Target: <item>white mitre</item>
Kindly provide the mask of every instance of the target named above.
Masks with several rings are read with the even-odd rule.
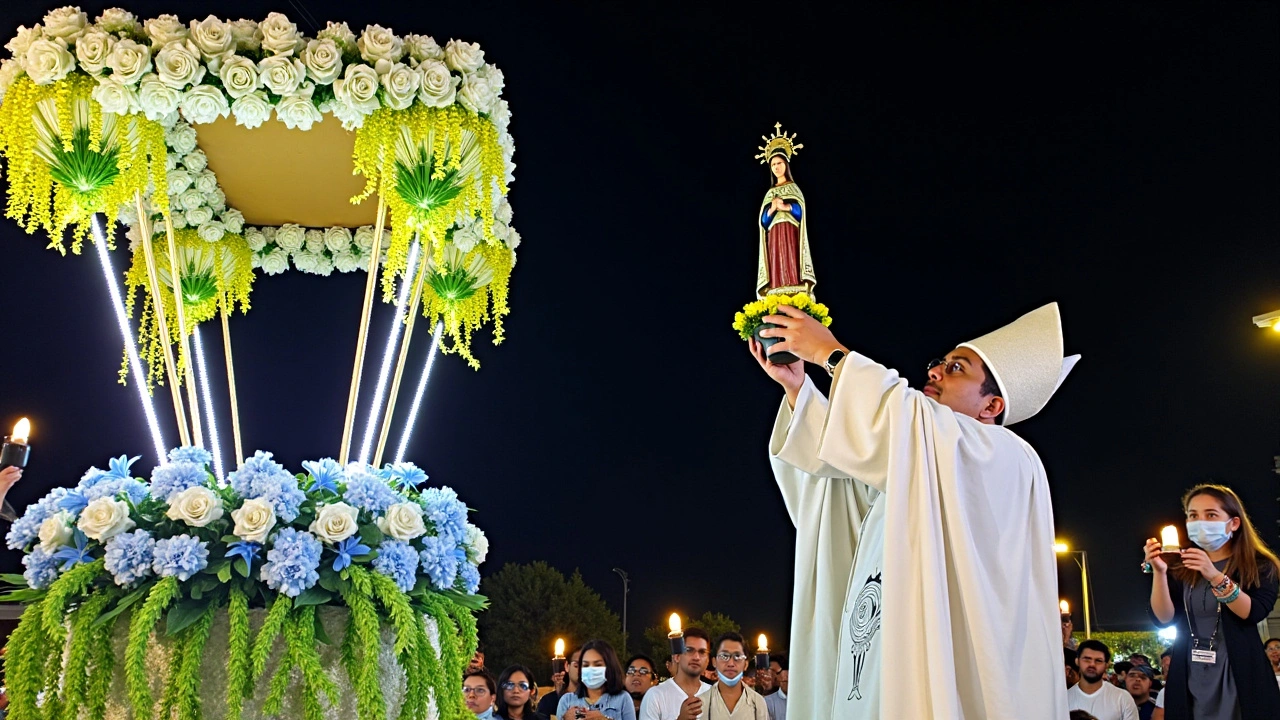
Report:
[[[1079,359],[1079,354],[1064,358],[1062,326],[1058,305],[1054,302],[1028,313],[1006,326],[959,346],[970,349],[979,355],[999,386],[1006,406],[1002,425],[1009,426],[1036,415],[1047,403]]]

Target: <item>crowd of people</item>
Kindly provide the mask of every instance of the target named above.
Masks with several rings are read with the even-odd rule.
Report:
[[[685,652],[665,660],[666,679],[660,681],[660,668],[652,657],[636,653],[623,665],[609,642],[594,639],[568,654],[564,671],[551,676],[552,685],[541,697],[534,674],[524,665],[511,665],[496,677],[484,666],[484,653],[479,651],[464,675],[462,690],[468,709],[481,720],[786,720],[788,665],[786,655],[771,655],[769,668],[757,668],[742,636],[731,631],[713,638],[701,628],[691,627],[684,630]]]

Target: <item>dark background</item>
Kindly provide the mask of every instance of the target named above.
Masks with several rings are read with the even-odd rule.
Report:
[[[909,2],[830,10],[828,4],[453,3],[311,3],[315,18],[474,41],[505,71],[519,166],[511,196],[522,237],[504,346],[479,345],[480,373],[451,356],[437,363],[410,456],[464,496],[493,544],[486,570],[542,558],[569,573],[574,567],[619,611],[622,592],[614,566],[631,572],[631,637],[671,612],[726,611],[752,633],[788,630],[794,535],[767,465],[765,443],[780,395],[729,328],[733,312],[752,296],[757,240],[754,217],[770,180],[752,155],[777,120],[805,144],[792,169],[807,198],[819,296],[831,306],[840,340],[916,379],[928,359],[1052,299],[1062,303],[1068,351],[1085,357],[1045,414],[1016,428],[1038,449],[1050,473],[1059,534],[1090,554],[1098,624],[1109,629],[1143,628],[1147,584],[1138,570],[1143,540],[1179,517],[1179,495],[1192,483],[1213,479],[1235,486],[1271,545],[1277,545],[1274,455],[1280,451],[1280,335],[1255,329],[1250,316],[1280,308],[1280,14],[1275,3],[1095,3],[944,6]],[[93,254],[62,258],[5,221],[0,424],[28,414],[34,423],[32,464],[11,498],[20,505],[125,451],[154,461],[134,390],[115,386],[121,343]],[[287,465],[337,453],[363,285],[361,276],[312,277],[295,273],[258,279],[250,315],[232,320],[246,447],[271,449]],[[313,34],[289,3],[133,3],[128,8],[144,19],[160,12],[259,18],[281,10]],[[41,11],[12,2],[0,7],[0,36],[40,20]],[[1061,591],[1079,608],[1078,571],[1064,559]],[[376,366],[390,312],[378,308],[369,363]],[[177,443],[166,392],[154,402],[172,444]],[[420,334],[409,378],[428,346]],[[4,551],[5,570],[17,568],[17,553]]]

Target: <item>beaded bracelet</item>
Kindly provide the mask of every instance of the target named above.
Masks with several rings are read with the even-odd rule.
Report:
[[[1220,593],[1225,593],[1232,584],[1231,578],[1224,573],[1221,578],[1221,580],[1213,585],[1214,590]]]
[[[1230,604],[1239,598],[1241,592],[1239,586],[1236,586],[1232,592],[1228,595],[1223,597],[1217,597],[1218,602],[1225,604]]]

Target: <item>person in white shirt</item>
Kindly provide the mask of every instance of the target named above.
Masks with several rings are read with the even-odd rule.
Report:
[[[713,686],[702,682],[701,676],[710,659],[711,638],[701,628],[691,627],[684,630],[685,653],[675,657],[675,674],[669,679],[652,688],[643,696],[638,720],[701,720],[705,717],[703,697]]]
[[[717,681],[704,698],[706,717],[716,720],[770,720],[764,698],[743,682],[749,658],[744,638],[736,632],[726,632],[718,637],[713,645],[713,660]]]
[[[1079,644],[1077,658],[1080,677],[1078,684],[1067,691],[1069,710],[1082,710],[1101,720],[1138,720],[1139,715],[1137,707],[1129,692],[1105,681],[1106,670],[1111,658],[1110,649],[1101,641],[1090,639]]]

